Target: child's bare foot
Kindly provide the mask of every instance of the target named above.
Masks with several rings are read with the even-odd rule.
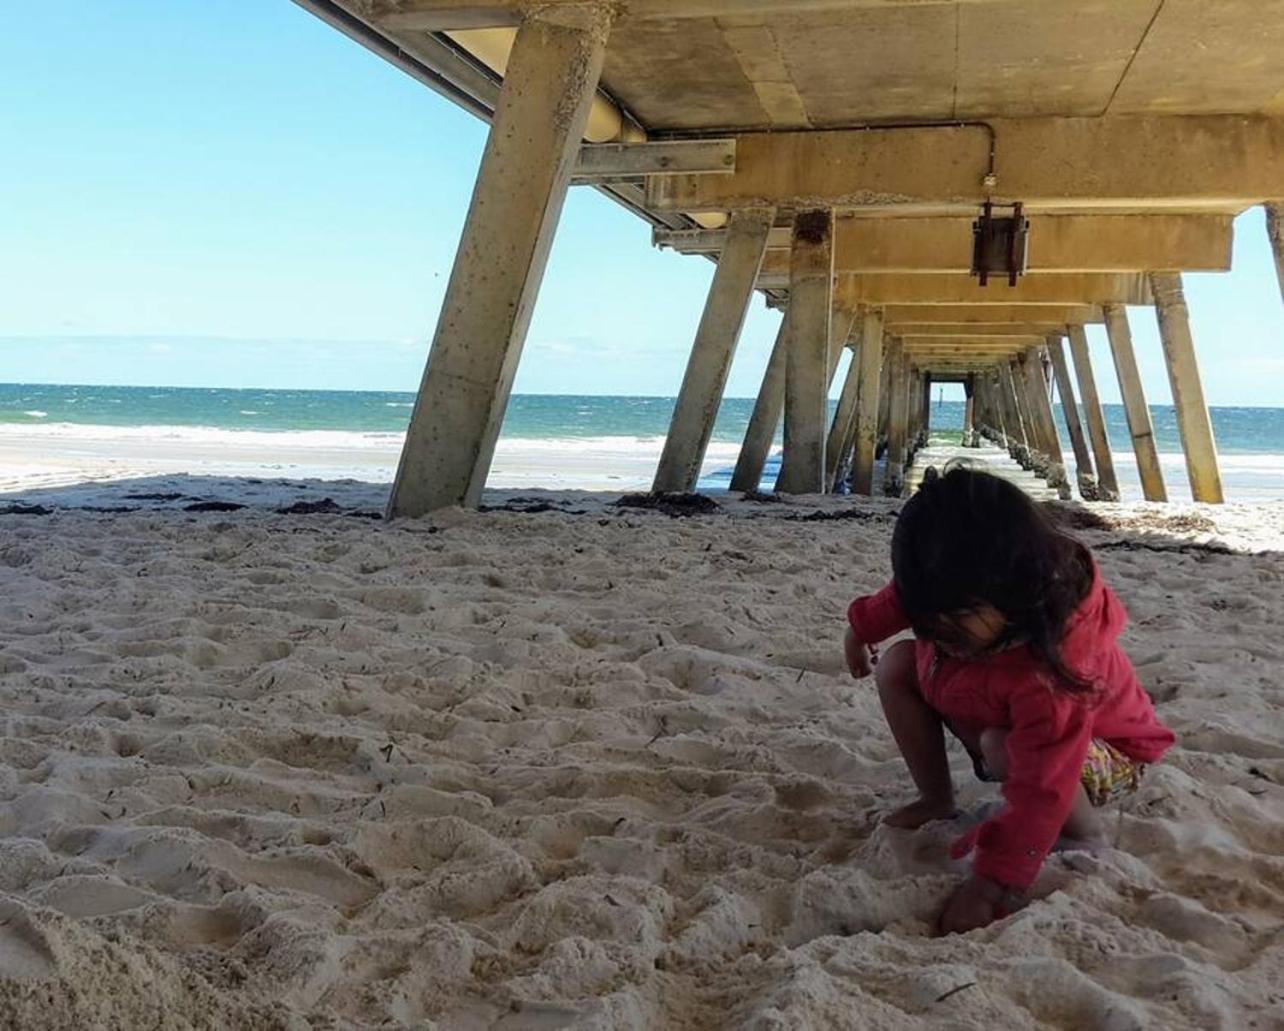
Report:
[[[950,819],[958,814],[951,799],[934,799],[920,798],[914,802],[887,814],[882,822],[889,826],[902,829],[916,829],[932,821]]]

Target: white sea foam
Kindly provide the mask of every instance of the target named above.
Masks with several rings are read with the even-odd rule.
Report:
[[[48,413],[40,410],[28,410],[21,413],[32,418],[46,418]]]

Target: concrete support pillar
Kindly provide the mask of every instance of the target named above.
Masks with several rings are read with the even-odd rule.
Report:
[[[1271,201],[1265,205],[1267,229],[1270,244],[1273,252],[1281,293],[1281,298],[1284,299],[1284,200]]]
[[[1058,392],[1060,396],[1063,415],[1075,457],[1076,477],[1080,495],[1086,500],[1097,500],[1098,490],[1091,456],[1082,424],[1060,334],[1050,334],[1047,339],[1047,346]]]
[[[915,437],[917,447],[926,446],[930,436],[931,414],[931,394],[932,380],[929,372],[921,372],[920,379],[921,414]]]
[[[1040,348],[1033,348],[1026,352],[1022,365],[1025,374],[1032,421],[1046,467],[1044,474],[1049,487],[1057,491],[1062,500],[1070,499],[1071,493],[1065,467],[1064,458],[1052,410],[1048,381],[1044,374],[1042,354]]]
[[[976,377],[970,374],[964,382],[965,398],[965,406],[962,442],[963,447],[977,447],[977,432],[976,432],[978,401],[976,387]]]
[[[1151,416],[1147,406],[1136,362],[1126,310],[1123,306],[1111,304],[1103,306],[1108,335],[1140,477],[1144,498],[1149,501],[1167,502],[1167,495],[1154,438]]]
[[[1211,419],[1204,397],[1180,272],[1151,272],[1149,276],[1188,475],[1193,499],[1199,502],[1222,503],[1224,498]]]
[[[1091,365],[1085,328],[1081,325],[1069,325],[1068,331],[1072,356],[1089,437],[1096,462],[1098,495],[1100,500],[1115,501],[1119,500],[1119,489],[1102,409]]]
[[[776,339],[750,419],[731,479],[730,489],[742,492],[755,491],[759,489],[763,471],[779,423],[784,401],[789,314],[787,309],[779,327]]]
[[[862,344],[859,356],[859,383],[852,469],[852,489],[854,493],[869,495],[873,494],[873,478],[877,436],[877,423],[880,400],[880,382],[884,356],[883,337],[883,316],[881,308],[869,308],[863,313]]]
[[[884,366],[888,371],[888,431],[886,455],[886,466],[883,489],[888,496],[900,496],[904,486],[904,474],[908,459],[910,369],[900,341],[895,338],[889,338],[885,353]]]
[[[991,428],[997,435],[999,443],[1005,448],[1009,447],[1008,440],[1009,433],[1004,412],[1004,407],[1000,402],[1000,394],[999,375],[997,370],[992,370],[985,375],[983,381],[985,388],[986,406]]]
[[[879,387],[879,412],[877,422],[875,455],[877,459],[880,447],[885,447],[889,431],[890,401],[890,387],[889,380],[890,370],[888,364],[885,359],[880,372]],[[889,337],[884,329],[884,358],[886,358]]]
[[[859,360],[857,347],[853,346],[852,359],[849,364],[826,442],[826,491],[834,491],[845,456],[844,444],[849,439],[857,408],[859,387]],[[835,354],[840,355],[842,348],[836,347]],[[854,344],[854,340],[848,339],[848,345]],[[854,320],[851,328],[856,328]]]
[[[603,4],[535,9],[517,31],[422,382],[417,396],[388,507],[388,516],[416,516],[451,505],[476,505],[482,493],[541,281],[600,75],[610,18]]]
[[[1005,407],[1005,414],[1009,424],[1009,454],[1024,467],[1029,468],[1031,461],[1031,446],[1027,431],[1026,421],[1020,401],[1020,393],[1017,388],[1018,380],[1014,375],[1012,362],[1003,362],[1000,366],[1000,389]]]
[[[797,494],[822,493],[825,486],[825,455],[828,378],[826,374],[830,356],[833,274],[833,219],[830,210],[808,210],[795,214],[790,261],[790,328],[786,370],[784,450],[777,491]]]
[[[694,490],[716,419],[734,353],[759,272],[774,219],[774,209],[745,209],[733,213],[691,352],[653,484],[653,491],[684,492]]]

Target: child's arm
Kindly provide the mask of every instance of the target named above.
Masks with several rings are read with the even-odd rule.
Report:
[[[1024,891],[1034,881],[1047,854],[1067,820],[1080,784],[1082,768],[1092,733],[1091,709],[1084,701],[1048,685],[1039,676],[1017,690],[1009,700],[1010,730],[1006,744],[1010,768],[1002,790],[1007,803],[1002,811],[956,843],[955,855],[965,854],[975,845],[976,853],[973,867],[975,875],[1015,891]]]
[[[856,642],[865,645],[876,644],[908,628],[909,624],[901,607],[894,583],[890,582],[877,593],[856,598],[848,608],[847,617],[852,636]]]

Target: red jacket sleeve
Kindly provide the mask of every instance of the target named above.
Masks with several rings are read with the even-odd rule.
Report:
[[[1075,797],[1092,732],[1091,712],[1087,707],[1032,677],[1028,684],[1018,689],[1009,702],[1011,728],[1006,743],[1010,768],[1002,790],[1008,805],[995,817],[985,822],[960,843],[964,852],[970,844],[976,845],[975,873],[1020,891],[1028,887],[1035,879],[1046,856],[1062,829]]]
[[[856,598],[848,608],[848,621],[857,639],[866,644],[876,644],[908,628],[909,624],[901,607],[893,581],[875,594]]]

